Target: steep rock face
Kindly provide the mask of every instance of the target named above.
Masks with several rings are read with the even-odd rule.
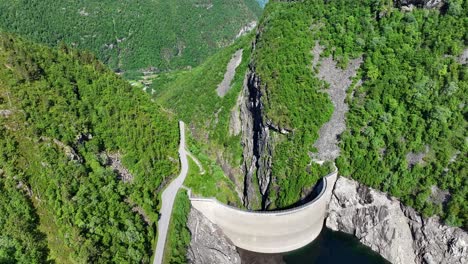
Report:
[[[425,219],[412,209],[401,204],[397,199],[390,197],[383,193],[364,186],[352,180],[341,177],[337,180],[329,207],[329,215],[326,220],[326,225],[333,230],[354,234],[361,242],[374,250],[393,263],[401,264],[420,263],[468,263],[468,234],[461,229],[442,225],[436,218]]]
[[[243,98],[240,111],[241,113],[241,124],[244,166],[243,166],[245,178],[244,185],[244,205],[250,209],[265,209],[267,201],[266,200],[268,188],[271,180],[271,168],[273,144],[270,135],[269,126],[265,124],[264,117],[262,116],[263,104],[261,100],[260,80],[252,70],[246,76],[246,80],[242,94]]]
[[[211,263],[224,264],[240,264],[241,260],[236,248],[218,227],[205,218],[200,212],[192,208],[190,212],[187,225],[192,235],[190,244],[188,250],[187,255],[189,263],[198,264],[207,264]]]

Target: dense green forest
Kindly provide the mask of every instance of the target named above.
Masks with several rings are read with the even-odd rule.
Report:
[[[407,13],[392,9],[385,5],[372,5],[371,1],[363,6],[348,2],[332,6],[338,10],[346,10],[347,14],[329,12],[333,7],[326,6],[320,17],[328,17],[320,21],[328,24],[329,31],[320,34],[328,47],[337,47],[332,56],[345,60],[361,51],[366,55],[362,71],[363,84],[349,99],[351,109],[347,118],[348,131],[342,137],[343,154],[339,160],[340,173],[401,198],[403,202],[429,215],[437,214],[443,216],[449,224],[468,227],[468,194],[467,129],[468,69],[457,60],[468,43],[468,1],[450,1],[446,13],[441,14],[437,11],[417,9]],[[438,201],[437,194],[441,190],[451,193],[447,205]],[[410,156],[421,152],[425,157],[417,163],[410,162]],[[379,20],[372,19],[383,12]]]
[[[4,171],[0,170],[0,263],[46,263],[48,254],[47,244],[45,239],[45,235],[39,231],[37,226],[39,219],[31,202],[26,196],[24,192],[17,187],[19,184],[10,177],[3,175]]]
[[[308,158],[305,152],[311,150],[319,128],[330,116],[332,108],[327,95],[316,92],[327,86],[315,78],[310,68],[312,56],[310,52],[317,40],[326,48],[323,56],[331,55],[344,67],[350,58],[363,56],[364,61],[359,74],[363,81],[362,85],[349,93],[347,101],[351,107],[347,117],[347,130],[341,137],[342,155],[337,161],[340,173],[401,198],[404,203],[413,207],[427,215],[439,214],[451,225],[467,227],[468,219],[467,130],[467,117],[468,71],[466,65],[461,64],[460,55],[468,45],[468,1],[456,0],[450,1],[440,10],[415,9],[408,13],[394,7],[392,1],[365,0],[310,1],[286,2],[274,1],[267,5],[264,16],[259,26],[260,33],[254,55],[255,67],[266,95],[264,99],[266,117],[278,125],[291,131],[287,141],[279,143],[275,151],[273,175],[280,178],[279,204],[289,201],[288,196],[300,188],[297,183],[305,174]]]
[[[132,72],[153,67],[155,72],[197,65],[219,48],[225,47],[231,43],[242,27],[257,19],[261,12],[261,8],[255,0],[158,0],[120,1],[103,0],[99,1],[29,0],[11,1],[1,0],[0,5],[0,28],[26,36],[32,40],[54,46],[62,42],[77,48],[89,50],[95,53],[98,58],[113,69],[126,71],[133,76]]]
[[[178,133],[177,122],[153,103],[147,94],[134,88],[95,59],[93,55],[63,46],[55,50],[2,33],[0,39],[0,239],[0,257],[8,262],[33,263],[43,263],[45,258],[52,259],[62,263],[74,262],[85,263],[149,263],[155,232],[155,223],[158,217],[158,190],[164,182],[177,173],[178,167],[177,151],[178,143]],[[115,169],[116,162],[127,168],[128,172]],[[46,242],[50,250],[49,256],[45,246]],[[12,227],[12,222],[18,222],[17,226]],[[5,195],[10,200],[6,204]],[[40,232],[47,234],[47,239]]]

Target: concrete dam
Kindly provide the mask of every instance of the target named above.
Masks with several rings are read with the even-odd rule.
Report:
[[[324,177],[316,198],[309,202],[300,206],[290,209],[274,211],[248,211],[226,205],[212,198],[190,198],[192,206],[199,211],[212,222],[217,225],[232,242],[236,246],[246,250],[263,253],[279,253],[291,251],[302,247],[308,244],[317,238],[323,227],[328,205],[337,176],[337,170]]]

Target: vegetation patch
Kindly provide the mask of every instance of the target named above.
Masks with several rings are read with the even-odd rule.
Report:
[[[6,175],[2,175],[4,172],[0,169],[0,263],[46,263],[48,256],[48,249],[45,234],[39,231],[38,226],[39,218],[30,200],[21,190],[15,181]]]
[[[230,132],[230,125],[231,111],[235,108],[239,94],[242,89],[245,75],[250,61],[252,34],[240,39],[235,43],[211,57],[203,64],[189,71],[181,71],[159,75],[154,81],[152,85],[155,101],[163,106],[166,112],[170,112],[186,123],[197,143],[197,150],[193,150],[194,144],[189,145],[193,154],[202,153],[212,161],[221,159],[239,172],[238,177],[241,173],[239,169],[242,163],[242,155],[241,136]],[[226,68],[234,53],[243,49],[241,64],[236,68],[234,77],[231,82],[231,88],[222,98],[217,95],[217,86],[223,80]],[[206,161],[205,168],[212,167],[211,162]],[[203,174],[204,180],[212,176]]]
[[[333,106],[327,94],[321,91],[326,88],[326,84],[313,74],[311,69],[313,57],[311,52],[315,44],[313,21],[308,7],[309,3],[291,2],[271,2],[266,6],[265,13],[259,26],[260,33],[257,38],[255,51],[253,55],[253,65],[255,72],[260,79],[264,118],[281,130],[291,131],[287,134],[274,133],[275,148],[273,154],[272,174],[274,178],[268,198],[272,201],[271,208],[278,208],[287,207],[299,201],[303,191],[309,189],[323,176],[329,172],[327,168],[311,162],[310,152],[315,152],[313,145],[318,137],[318,132],[322,125],[330,119],[333,111]]]
[[[185,190],[182,190],[177,193],[175,200],[170,222],[169,231],[164,251],[164,257],[163,264],[183,264],[187,263],[187,249],[190,243],[191,237],[190,231],[187,226],[188,217],[190,210],[190,203],[189,198]]]
[[[208,198],[214,198],[223,203],[239,207],[243,206],[236,191],[236,187],[233,183],[224,173],[221,167],[218,165],[193,144],[190,145],[190,151],[194,154],[192,154],[200,163],[204,171],[200,171],[200,169],[193,159],[189,156],[189,172],[184,184],[186,186],[192,190],[192,195]]]

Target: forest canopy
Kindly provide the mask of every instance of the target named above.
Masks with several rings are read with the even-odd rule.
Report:
[[[206,58],[217,50],[230,44],[243,27],[256,20],[261,13],[260,5],[254,0],[197,0],[146,0],[136,1],[110,0],[88,1],[44,0],[22,0],[16,1],[0,0],[0,29],[16,33],[35,41],[55,47],[62,42],[79,49],[92,51],[96,56],[113,70],[126,71],[164,71],[198,65]]]
[[[24,232],[41,232],[46,234],[50,253],[48,258],[63,262],[149,263],[150,259],[159,202],[158,194],[162,184],[178,172],[177,148],[178,144],[178,133],[177,122],[152,102],[149,96],[142,91],[134,88],[107,68],[91,54],[63,46],[58,50],[31,43],[2,32],[0,39],[0,185],[2,192],[0,199],[0,239],[8,241],[6,250],[0,243],[0,258],[8,256],[7,261],[17,261],[25,263],[42,262],[46,253],[43,236],[35,236],[39,241],[33,245],[35,249],[26,255],[24,260],[3,252],[19,252],[30,243],[13,229],[9,230],[9,220],[24,215]],[[4,204],[3,195],[9,194],[12,204],[24,204],[24,211],[17,211]]]

